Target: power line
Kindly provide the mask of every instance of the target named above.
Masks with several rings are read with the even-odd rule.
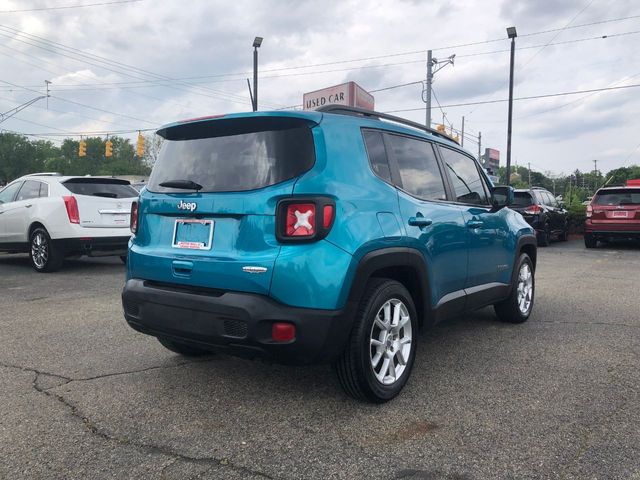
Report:
[[[94,135],[98,136],[107,135],[121,135],[129,133],[156,131],[156,128],[139,128],[137,129],[115,130],[106,130],[84,131],[67,131],[59,130],[63,133],[50,132],[38,133],[21,133],[24,135],[37,137],[46,136],[63,136],[68,137],[85,136]],[[33,123],[32,121],[27,123]],[[52,126],[47,128],[53,128]],[[14,133],[20,133],[19,131]]]
[[[415,50],[413,51],[401,52],[382,55],[304,65],[262,70],[263,73],[267,73],[332,65],[417,54],[424,54],[427,50]],[[602,24],[621,21],[631,19],[640,18],[640,15],[629,16],[560,28],[518,35],[521,37],[525,37]],[[626,32],[621,34],[612,34],[554,43],[549,41],[545,44],[517,48],[519,50],[544,47],[597,39],[610,38],[622,35],[632,34],[637,32]],[[233,73],[226,73],[186,77],[172,79],[166,76],[166,80],[179,81],[206,79],[229,76],[244,76],[252,72],[237,72]],[[497,42],[506,40],[503,38],[433,48],[432,50],[452,49]],[[49,43],[81,52],[87,56],[84,52],[30,34],[25,33],[7,26],[0,25],[15,34],[21,34],[40,39]],[[108,61],[118,68],[127,68],[161,77],[157,74],[94,55],[93,56],[103,61]],[[498,53],[502,53],[509,50],[495,50],[494,51],[457,55],[460,58]],[[412,63],[420,63],[424,60],[380,65],[378,66],[393,66]],[[326,73],[348,70],[348,69],[313,72],[307,74]],[[123,85],[137,82],[118,82],[111,85]],[[244,81],[244,78],[238,78],[231,81]],[[263,78],[277,78],[281,76],[268,76]],[[156,83],[162,80],[157,79],[151,81]],[[363,67],[351,67],[350,69],[357,69]],[[225,94],[231,94],[228,92],[219,92]],[[151,80],[139,79],[147,82]],[[193,86],[192,82],[186,85]]]
[[[514,101],[537,99],[563,96],[588,93],[597,92],[617,90],[631,88],[640,87],[640,84],[633,84],[631,85],[627,85],[612,87],[607,87],[558,93],[521,97],[514,98]],[[490,104],[507,102],[509,99],[497,99],[493,100],[481,101],[476,102],[460,103],[446,105],[442,105],[442,108],[449,108],[465,106]],[[410,109],[406,109],[392,110],[383,113],[391,113],[415,111],[423,110],[425,108],[412,108]]]
[[[156,123],[146,120],[124,114],[119,113],[95,107],[56,96],[50,95],[51,98],[55,98],[61,101],[81,106],[87,108],[102,112],[111,114],[125,118],[129,118],[138,121],[154,125],[156,125]],[[0,82],[19,88],[37,93],[41,93],[39,91],[30,88],[22,87],[7,81],[0,79]]]
[[[165,86],[175,89],[181,90],[235,103],[249,104],[249,100],[242,96],[205,87],[197,86],[169,77],[93,54],[86,53],[81,50],[9,27],[5,25],[0,25],[0,29],[4,32],[0,35],[43,50],[78,61],[139,80],[148,81],[148,77],[171,82]],[[183,88],[173,85],[174,82],[187,88]],[[212,94],[206,93],[208,90]]]
[[[556,34],[553,36],[549,42],[543,46],[528,59],[520,68],[521,71],[527,65],[541,52],[548,46],[564,31],[570,26],[573,21],[592,5],[595,0],[590,0],[590,2],[579,11],[565,26],[558,30]]]
[[[115,0],[113,1],[105,2],[88,4],[68,5],[64,6],[50,7],[32,8],[28,9],[8,10],[0,11],[0,14],[5,13],[13,13],[32,12],[39,11],[56,10],[69,9],[111,5],[120,4],[139,2],[143,0]]]
[[[173,79],[169,77],[150,79],[141,78],[136,76],[91,63],[93,65],[138,79],[134,82],[117,82],[86,84],[80,85],[91,88],[72,88],[80,86],[75,84],[67,85],[57,85],[57,87],[71,87],[63,89],[71,91],[91,90],[137,88],[148,88],[150,83],[154,87],[164,87],[177,88],[172,85],[176,82],[188,86],[188,88],[204,88],[185,81],[190,80],[216,77],[212,76],[184,77],[181,79]],[[346,71],[352,70],[376,68],[384,68],[417,63],[423,63],[423,60],[414,60],[410,61],[371,65],[367,65],[327,70],[262,76],[261,79],[279,78],[293,76],[313,75]],[[587,41],[612,38],[640,33],[640,30],[597,36],[532,46],[518,47],[518,50],[522,50],[538,48],[554,45],[563,45]],[[485,55],[508,52],[510,50],[494,50],[486,52],[479,52],[463,55],[458,55],[459,58],[470,57]],[[371,92],[381,91],[413,84],[420,82],[410,82],[410,83],[373,90]],[[307,68],[305,67],[289,67],[285,69],[275,69],[266,71],[277,71],[298,68]],[[238,78],[222,81],[244,81],[244,78]],[[226,92],[212,91],[222,93],[240,98],[242,97]],[[234,74],[221,74],[215,76],[236,75]],[[79,59],[62,54],[61,55],[77,60]],[[93,86],[104,86],[101,88],[94,88]],[[155,97],[148,97],[158,100],[163,100]],[[14,38],[7,35],[0,34],[9,38]],[[45,48],[33,45],[46,50],[52,51]],[[240,102],[248,104],[248,100]],[[32,45],[31,43],[23,41],[25,43]],[[236,100],[227,99],[231,102]],[[332,63],[342,63],[340,62],[329,62]],[[200,82],[203,83],[212,83],[210,82]],[[122,69],[125,67],[116,67]]]
[[[50,107],[43,107],[36,105],[32,107],[40,109],[54,112],[59,113],[65,115],[69,115],[103,123],[115,125],[122,126],[122,122],[114,122],[85,115],[74,112],[70,112],[54,109]],[[4,97],[0,97],[0,99],[14,103],[18,103],[11,99]]]

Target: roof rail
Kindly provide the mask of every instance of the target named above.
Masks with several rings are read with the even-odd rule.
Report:
[[[62,174],[58,172],[38,172],[40,173],[34,173],[28,174],[25,176],[62,176]]]
[[[401,124],[429,133],[433,135],[453,142],[459,144],[452,138],[434,129],[425,126],[419,123],[396,116],[370,110],[354,107],[339,105],[328,105],[319,108],[315,111],[326,113],[330,113],[357,116],[370,117],[378,119],[382,119]]]

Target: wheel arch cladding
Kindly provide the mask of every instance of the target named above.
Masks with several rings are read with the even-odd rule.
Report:
[[[427,266],[421,253],[414,249],[399,247],[393,247],[372,251],[366,254],[359,261],[355,275],[352,282],[348,298],[350,302],[359,302],[365,292],[367,283],[372,278],[386,278],[398,281],[408,290],[412,297],[417,312],[419,325],[422,326],[432,310],[429,304],[430,295]]]
[[[518,258],[522,253],[526,253],[530,258],[535,272],[537,260],[537,243],[535,237],[531,237],[527,236],[520,239],[517,254]],[[515,268],[515,262],[514,265]]]

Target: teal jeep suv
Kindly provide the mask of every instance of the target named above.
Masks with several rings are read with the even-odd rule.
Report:
[[[332,362],[344,391],[355,398],[382,403],[396,396],[408,380],[415,360],[418,331],[446,318],[492,304],[501,321],[524,323],[533,309],[536,238],[532,228],[508,206],[514,196],[511,187],[493,187],[474,158],[446,136],[407,120],[367,110],[334,106],[315,111],[256,112],[194,119],[171,124],[157,131],[165,141],[147,186],[132,207],[127,279],[122,295],[125,318],[132,328],[154,336],[168,349],[184,355],[199,355],[217,351],[290,363]]]

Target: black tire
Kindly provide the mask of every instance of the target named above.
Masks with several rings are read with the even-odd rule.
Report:
[[[538,237],[538,246],[545,247],[549,246],[550,242],[550,238],[551,234],[549,224],[545,224],[543,230],[539,232]]]
[[[345,351],[334,365],[338,379],[345,392],[351,397],[375,403],[381,403],[391,400],[401,391],[409,378],[414,361],[417,347],[418,323],[417,314],[412,297],[405,287],[397,281],[379,278],[375,278],[369,281],[355,316],[354,323]],[[376,320],[387,302],[393,300],[401,302],[390,306],[390,312],[400,308],[403,303],[409,316],[410,331],[403,326],[389,336],[380,329]],[[401,357],[405,360],[404,368],[400,373],[398,378],[389,384],[383,384],[376,376],[375,368],[379,368],[378,375],[383,374],[383,381],[388,377],[395,378],[396,368],[402,367]],[[379,347],[371,346],[371,338],[377,328],[385,339]],[[388,375],[390,369],[383,370],[385,362],[392,365],[394,376]],[[401,354],[400,349],[404,349],[408,344],[410,348],[407,356]],[[372,366],[372,356],[380,355],[377,365]],[[403,344],[399,336],[410,338],[410,342]]]
[[[511,293],[507,299],[494,305],[494,309],[496,314],[501,321],[509,323],[522,323],[528,320],[534,305],[535,293],[535,273],[531,259],[526,253],[522,253],[518,259],[512,280]],[[524,311],[520,308],[518,295],[520,290],[520,273],[526,264],[531,274],[531,286],[529,298],[530,300],[529,304]]]
[[[126,265],[127,263],[127,257],[128,259],[127,255],[123,255],[119,257],[122,262],[122,263]]]
[[[167,338],[158,337],[158,341],[166,348],[171,351],[178,354],[189,357],[195,357],[212,354],[212,352],[179,342],[167,339]]]
[[[590,234],[586,234],[585,232],[584,237],[584,239],[585,247],[589,249],[598,247],[597,246],[597,240]]]
[[[559,240],[564,242],[568,241],[568,237],[569,235],[568,230],[569,228],[567,223],[566,225],[565,223],[564,228],[559,237]]]
[[[37,227],[30,233],[29,255],[31,264],[35,271],[41,273],[47,273],[57,271],[62,267],[64,260],[64,255],[62,251],[54,245],[46,229],[42,227]]]

